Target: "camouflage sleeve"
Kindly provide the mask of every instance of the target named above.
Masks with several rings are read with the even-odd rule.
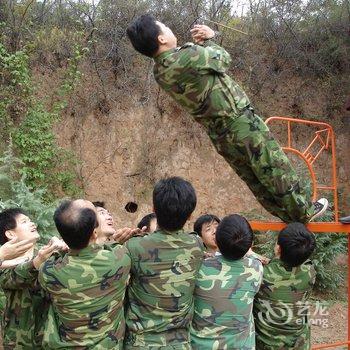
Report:
[[[126,255],[128,255],[132,262],[132,254],[130,253],[128,241],[127,243],[126,241],[125,245],[126,251]]]
[[[218,45],[218,44],[211,40],[206,40],[203,44],[204,52],[207,57],[210,57],[205,60],[209,67],[220,73],[224,73],[228,68],[231,62],[231,58],[229,53],[222,47]]]
[[[44,290],[48,292],[49,292],[48,287],[49,284],[54,285],[61,285],[61,282],[58,281],[53,272],[55,265],[55,264],[58,259],[62,260],[63,254],[55,253],[57,254],[53,255],[40,266],[38,275],[38,279],[39,283]]]
[[[130,263],[131,267],[130,269],[130,273],[131,275],[134,271],[135,266],[134,261],[134,247],[136,243],[137,245],[137,240],[142,239],[142,237],[133,237],[125,243],[126,253],[130,259]]]
[[[13,289],[26,288],[32,286],[38,276],[38,271],[34,267],[32,261],[18,265],[12,268],[7,268],[0,271],[0,286],[2,289],[6,289],[10,290]]]

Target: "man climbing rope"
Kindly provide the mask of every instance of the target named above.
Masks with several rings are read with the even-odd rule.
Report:
[[[311,204],[310,186],[303,186],[287,157],[261,118],[256,114],[247,96],[237,83],[226,74],[231,59],[227,51],[210,40],[215,37],[215,32],[206,25],[195,25],[191,32],[196,44],[188,43],[181,47],[177,47],[177,39],[170,29],[150,15],[142,15],[128,27],[127,34],[132,44],[137,51],[155,60],[154,73],[157,84],[193,115],[195,120],[204,126],[212,142],[217,150],[253,192],[259,202],[271,213],[286,222],[299,221],[305,223],[320,215],[327,209],[328,201],[323,198]]]

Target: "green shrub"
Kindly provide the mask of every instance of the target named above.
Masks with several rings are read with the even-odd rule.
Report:
[[[86,52],[86,48],[74,47],[71,58],[67,59],[67,65],[63,79],[55,94],[56,101],[49,107],[48,101],[38,98],[35,94],[35,89],[29,69],[29,56],[24,49],[11,54],[0,42],[0,126],[3,126],[3,140],[7,140],[12,135],[15,155],[22,161],[18,164],[20,174],[23,175],[23,181],[30,187],[45,187],[44,199],[50,201],[63,193],[72,196],[80,194],[80,189],[76,182],[76,175],[73,170],[77,162],[72,152],[68,151],[57,145],[53,128],[67,104],[67,97],[73,90],[82,75],[78,69],[78,64]]]
[[[25,178],[19,176],[18,172],[16,172],[16,165],[22,162],[13,155],[12,145],[10,144],[8,149],[0,160],[0,210],[12,207],[20,207],[26,211],[30,217],[37,225],[41,237],[39,243],[45,243],[53,236],[58,235],[53,221],[53,214],[56,206],[56,202],[48,203],[44,199],[47,190],[42,188],[38,188],[34,190],[25,183]]]

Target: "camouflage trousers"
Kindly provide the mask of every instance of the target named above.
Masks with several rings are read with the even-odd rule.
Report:
[[[228,163],[248,186],[262,206],[268,211],[285,222],[308,222],[314,211],[311,201],[310,183],[301,183],[301,179],[297,175],[288,158],[278,143],[273,137],[264,121],[252,110],[249,106],[241,115],[216,119],[204,124],[207,129],[208,134],[219,154],[223,156]]]
[[[285,330],[279,330],[279,332],[274,329],[268,329],[271,327],[267,327],[267,332],[268,336],[262,336],[257,333],[256,336],[256,350],[311,350],[311,334],[309,326],[304,327],[303,332],[298,331],[294,331],[294,329],[290,329],[286,326]]]

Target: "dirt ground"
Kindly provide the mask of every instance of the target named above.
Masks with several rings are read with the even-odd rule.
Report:
[[[322,317],[318,311],[316,316],[312,316],[316,310],[314,307],[311,313],[312,323],[312,344],[314,345],[319,344],[332,343],[340,341],[346,341],[347,335],[347,302],[335,302],[334,304],[329,306],[322,310],[324,314]],[[336,349],[344,349],[347,347],[337,347]]]
[[[348,307],[348,290],[347,286],[348,274],[347,268],[348,258],[347,254],[340,254],[335,259],[335,263],[343,269],[344,269],[344,280],[335,293],[335,295],[314,295],[312,303],[313,307],[311,308],[310,317],[312,319],[311,326],[311,331],[312,343],[315,347],[316,344],[326,344],[344,341],[348,340],[347,339]],[[332,349],[348,349],[346,346],[340,346]],[[317,300],[324,300],[321,302],[317,302]],[[324,305],[323,309],[320,305]]]

